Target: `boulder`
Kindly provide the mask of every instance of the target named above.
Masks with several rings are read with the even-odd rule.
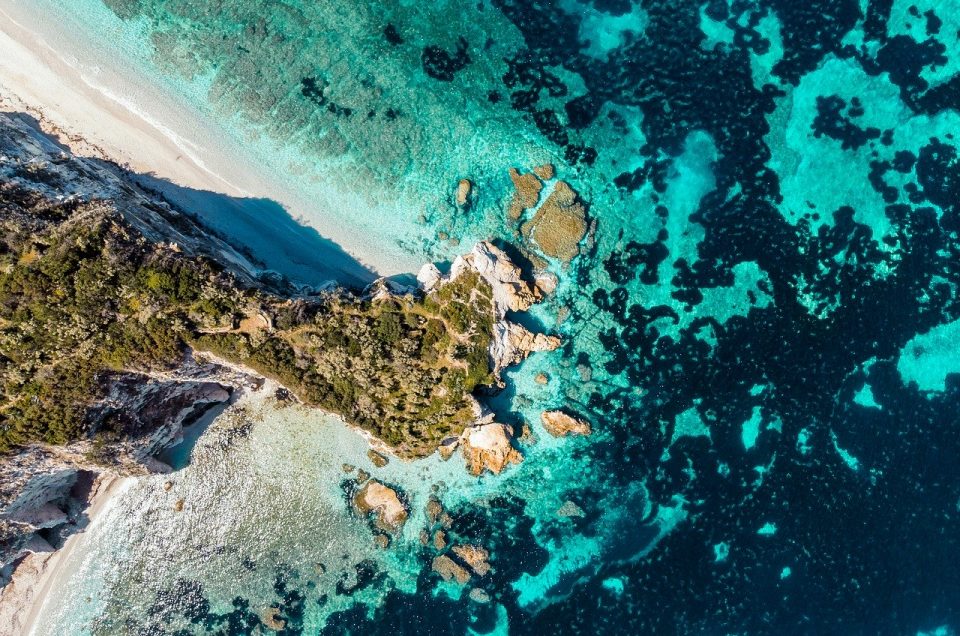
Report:
[[[446,555],[441,555],[434,558],[432,564],[432,569],[440,575],[444,581],[450,582],[454,581],[460,585],[466,585],[469,581],[471,576],[468,570]]]
[[[456,205],[462,208],[466,207],[470,201],[470,198],[473,191],[473,185],[469,179],[461,179],[458,183],[455,198]]]
[[[557,410],[555,411],[546,411],[541,414],[541,422],[548,433],[555,437],[564,437],[571,434],[586,436],[592,434],[592,429],[588,421],[580,417],[568,414],[562,411]]]
[[[555,184],[554,189],[530,220],[521,226],[521,233],[529,243],[533,244],[546,256],[568,263],[579,253],[579,243],[585,236],[588,229],[585,206],[579,201],[577,193],[565,182],[560,181]]]
[[[452,552],[458,557],[475,573],[480,576],[484,576],[490,571],[491,567],[488,562],[489,556],[489,552],[484,548],[480,546],[470,545],[457,545],[452,548]]]
[[[461,449],[470,473],[478,476],[486,470],[499,475],[509,464],[522,462],[522,455],[510,445],[514,430],[508,425],[496,423],[489,423],[467,428],[461,436]]]
[[[375,514],[375,524],[378,528],[387,532],[395,532],[401,529],[408,516],[408,511],[395,490],[375,480],[370,480],[356,494],[353,499],[354,508],[362,515]]]
[[[509,174],[515,190],[514,195],[508,207],[507,214],[510,219],[519,220],[525,210],[535,207],[539,200],[539,195],[543,188],[543,184],[534,173],[522,173],[511,167]]]

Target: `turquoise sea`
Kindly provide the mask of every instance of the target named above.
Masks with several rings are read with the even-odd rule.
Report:
[[[544,194],[564,180],[587,202],[592,230],[572,262],[542,261],[559,279],[558,291],[525,320],[566,340],[561,351],[535,356],[510,373],[507,390],[486,400],[504,422],[531,424],[534,439],[519,442],[526,461],[499,476],[469,477],[457,459],[371,465],[362,439],[332,419],[255,394],[227,412],[200,437],[168,493],[161,477],[133,481],[90,528],[39,624],[38,634],[259,634],[272,607],[287,634],[449,633],[454,634],[952,634],[960,622],[960,270],[960,3],[929,0],[562,0],[396,1],[36,0],[37,10],[72,21],[155,83],[214,119],[277,185],[314,204],[296,219],[305,226],[332,221],[364,237],[366,249],[417,262],[449,261],[479,239],[492,238],[535,262],[541,256],[505,214],[514,189],[508,171],[555,165]],[[367,525],[350,513],[346,462],[403,491],[414,514],[389,549],[378,548]],[[487,546],[493,571],[462,587],[442,581],[430,568],[438,550],[419,541],[431,494],[450,512],[449,542]],[[554,439],[539,424],[539,411],[560,406],[585,414],[594,424],[591,437]],[[295,248],[265,244],[226,216],[211,214],[207,222],[258,254]],[[459,179],[472,181],[476,197],[465,208],[454,203]],[[307,266],[281,272],[300,284],[320,283]]]

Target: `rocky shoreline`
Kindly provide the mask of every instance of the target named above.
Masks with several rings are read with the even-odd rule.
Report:
[[[0,458],[0,565],[6,578],[25,555],[53,550],[85,525],[91,485],[106,478],[168,472],[171,468],[154,457],[183,438],[183,430],[212,407],[234,401],[244,390],[261,385],[264,371],[190,350],[174,368],[126,370],[104,378],[108,390],[88,407],[88,417],[93,423],[123,414],[125,429],[137,433],[120,439],[82,438],[66,444],[30,443]],[[4,181],[33,184],[34,195],[56,201],[108,200],[120,218],[148,242],[177,255],[208,258],[221,265],[243,287],[279,291],[273,280],[257,270],[252,260],[217,237],[208,235],[191,218],[126,181],[120,168],[71,156],[42,134],[16,119],[0,114]],[[457,259],[446,277],[434,265],[426,265],[418,276],[420,289],[399,288],[383,278],[372,285],[361,297],[381,302],[406,302],[410,294],[427,296],[475,275],[490,291],[489,373],[493,384],[502,386],[499,372],[536,351],[549,351],[561,345],[557,337],[533,333],[507,319],[507,313],[525,311],[543,298],[540,289],[523,279],[520,269],[497,247],[485,241]],[[447,458],[459,448],[470,471],[478,475],[485,471],[497,474],[523,457],[512,447],[513,427],[495,422],[494,417],[468,391],[463,397],[473,411],[466,426],[441,441],[436,449]],[[359,501],[370,510],[384,511],[382,503],[391,491],[386,487],[367,491]],[[355,425],[381,453],[393,454],[398,448]],[[280,283],[293,302],[315,290],[291,288]],[[402,522],[403,515],[392,502],[387,519]],[[273,331],[272,316],[260,314],[264,333]],[[285,390],[309,404],[292,385]],[[31,181],[30,172],[34,167],[43,178]]]

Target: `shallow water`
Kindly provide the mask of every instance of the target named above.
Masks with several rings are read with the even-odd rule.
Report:
[[[316,211],[367,234],[371,245],[421,260],[450,258],[479,237],[519,241],[504,218],[509,166],[526,169],[547,161],[590,203],[596,242],[567,267],[554,263],[561,285],[535,316],[568,340],[562,352],[535,357],[510,374],[510,387],[493,402],[503,416],[529,421],[538,443],[524,446],[525,462],[500,477],[468,478],[456,459],[371,468],[361,438],[318,415],[256,399],[247,436],[221,445],[229,417],[218,420],[167,494],[160,478],[141,481],[105,519],[77,571],[83,585],[64,587],[63,604],[46,614],[43,633],[248,633],[266,607],[279,607],[289,633],[897,633],[950,633],[960,622],[960,480],[955,465],[960,445],[960,385],[956,352],[960,274],[960,163],[955,136],[960,98],[956,40],[960,10],[953,2],[639,2],[266,2],[110,1],[81,0],[81,18],[119,30],[128,52],[154,68],[149,76],[217,116],[280,183],[317,202]],[[450,537],[490,548],[494,572],[473,583],[492,597],[481,604],[429,572],[434,551],[419,544],[423,505],[433,488],[455,518]],[[369,529],[348,512],[345,460],[402,489],[416,513],[389,550],[375,549]],[[588,439],[552,440],[538,424],[539,410],[564,405],[590,416],[596,433]],[[467,212],[456,209],[452,195],[460,178],[474,180],[479,197]],[[185,511],[173,513],[170,493],[183,493]],[[570,500],[584,516],[556,514]],[[546,387],[532,381],[541,370],[552,376]]]

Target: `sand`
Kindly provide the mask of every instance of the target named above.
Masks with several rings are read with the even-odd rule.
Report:
[[[71,561],[71,556],[86,537],[86,532],[93,528],[103,509],[133,482],[133,478],[124,478],[113,475],[103,475],[97,485],[86,512],[89,522],[85,529],[69,537],[60,550],[53,552],[39,552],[28,555],[15,571],[11,581],[0,593],[0,620],[4,621],[0,629],[0,636],[26,636],[31,634],[53,584],[62,573],[63,567]]]
[[[335,213],[320,209],[280,183],[212,115],[204,113],[166,87],[152,84],[141,62],[107,52],[87,38],[80,23],[50,19],[49,10],[14,0],[0,1],[0,109],[27,113],[38,120],[43,131],[54,134],[77,155],[111,160],[139,174],[157,177],[149,185],[161,188],[184,207],[228,204],[228,209],[213,213],[249,226],[237,229],[238,238],[261,236],[262,245],[250,245],[257,251],[270,248],[261,235],[285,243],[277,253],[278,271],[308,279],[323,276],[326,268],[348,282],[371,281],[375,274],[389,275],[414,271],[419,265],[389,246],[371,245],[369,235],[340,221]],[[301,253],[297,253],[297,243],[305,243]]]

